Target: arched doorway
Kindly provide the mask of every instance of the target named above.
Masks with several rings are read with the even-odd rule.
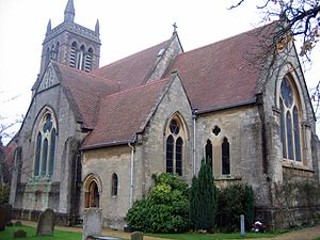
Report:
[[[98,207],[99,207],[99,186],[96,178],[95,177],[91,175],[85,182],[85,186],[84,184],[85,190],[85,208]]]

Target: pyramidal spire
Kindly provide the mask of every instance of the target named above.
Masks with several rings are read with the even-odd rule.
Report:
[[[95,32],[99,34],[100,28],[99,24],[99,20],[97,19],[95,27]]]
[[[49,19],[47,26],[47,30],[46,34],[48,34],[51,30],[52,29],[51,24],[51,19]]]
[[[73,0],[68,0],[64,13],[64,21],[67,22],[74,22],[75,12],[74,4]]]

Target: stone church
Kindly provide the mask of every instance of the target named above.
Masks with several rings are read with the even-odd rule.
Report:
[[[16,218],[35,220],[44,209],[51,208],[56,212],[58,223],[71,225],[81,219],[86,208],[97,207],[102,209],[104,226],[122,230],[125,225],[125,215],[135,201],[145,196],[153,184],[152,175],[163,172],[174,173],[191,184],[192,177],[199,171],[201,160],[205,159],[210,163],[217,187],[236,183],[246,183],[254,188],[256,216],[263,221],[273,223],[276,194],[273,186],[283,183],[285,172],[293,172],[295,178],[319,183],[320,144],[315,131],[315,117],[296,49],[290,40],[278,43],[273,53],[259,55],[259,44],[271,38],[273,30],[279,28],[282,23],[278,21],[203,47],[185,52],[176,30],[165,41],[105,66],[99,67],[101,41],[99,37],[99,21],[93,31],[74,22],[75,12],[73,0],[68,0],[64,14],[64,22],[53,28],[49,20],[44,40],[39,74],[32,88],[32,98],[20,130],[14,139],[16,145],[10,195],[10,202],[13,206]]]

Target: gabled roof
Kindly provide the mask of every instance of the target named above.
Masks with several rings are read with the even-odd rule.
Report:
[[[116,82],[98,77],[88,73],[56,63],[52,63],[55,70],[68,99],[75,114],[78,122],[81,122],[84,128],[88,128],[90,129],[94,127],[99,106],[100,98],[107,95],[117,92],[120,88]]]
[[[143,84],[145,79],[147,78],[155,64],[159,51],[164,48],[169,44],[170,40],[168,40],[157,45],[134,54],[130,56],[110,64],[93,71],[92,74],[105,78],[110,79],[117,81],[120,85],[120,89],[123,90],[131,88]]]
[[[266,26],[249,31],[204,47],[180,54],[176,59],[173,65],[167,74],[168,77],[172,70],[177,70],[180,76],[193,108],[201,112],[205,112],[237,106],[254,102],[260,73],[260,67],[251,62],[257,56],[259,45],[269,37],[270,29],[275,27],[270,25],[270,27]]]
[[[167,90],[172,82],[171,77],[160,81],[156,81],[137,87],[111,95],[105,97],[101,99],[99,112],[97,116],[98,120],[93,131],[87,136],[83,144],[83,149],[87,149],[106,146],[122,144],[134,141],[136,133],[141,133],[160,102],[164,94]]]

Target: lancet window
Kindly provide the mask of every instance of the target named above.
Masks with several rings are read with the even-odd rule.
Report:
[[[34,176],[41,177],[45,176],[50,177],[53,175],[55,158],[55,154],[57,137],[57,129],[55,121],[51,113],[47,112],[42,118],[38,126],[37,133],[35,139],[35,143]]]
[[[286,159],[296,161],[302,161],[301,147],[301,139],[300,109],[299,99],[295,90],[292,79],[290,75],[286,75],[282,80],[280,88],[280,97],[279,101],[280,107],[280,133],[282,145],[283,154],[283,158]]]

